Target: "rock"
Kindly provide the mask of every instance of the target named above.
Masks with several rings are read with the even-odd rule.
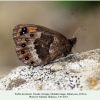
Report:
[[[79,54],[77,53],[73,55],[74,54],[71,54],[66,57],[61,58],[54,61],[47,65],[43,66],[34,67],[30,66],[21,66],[14,69],[7,75],[4,77],[0,79],[0,90],[100,90],[100,49],[95,49],[97,50],[86,51],[88,52],[83,52]]]

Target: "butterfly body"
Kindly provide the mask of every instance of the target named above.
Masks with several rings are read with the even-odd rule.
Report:
[[[66,37],[59,33],[48,28],[42,26],[31,24],[20,24],[16,26],[15,26],[13,30],[13,38],[15,42],[16,46],[16,52],[18,57],[23,63],[27,65],[34,66],[34,67],[37,66],[47,64],[52,61],[58,58],[66,56],[70,53],[71,53],[72,48],[75,44],[76,42],[76,38],[68,39]]]

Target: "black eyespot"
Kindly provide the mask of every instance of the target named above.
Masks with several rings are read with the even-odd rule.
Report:
[[[21,33],[20,31],[20,35],[22,35],[27,33],[27,28],[25,27],[23,27]]]
[[[27,28],[25,27],[23,27],[22,30],[23,31],[27,32]]]
[[[25,60],[28,60],[30,58],[27,56],[26,55]]]
[[[28,42],[29,40],[29,38],[25,38],[25,41]]]
[[[34,35],[35,34],[30,34],[30,37],[33,37]]]
[[[23,50],[22,49],[21,54],[24,54],[26,52]]]
[[[31,60],[31,64],[34,64],[33,60],[32,62]]]
[[[22,43],[21,46],[24,47],[27,45],[24,43]]]
[[[20,34],[21,35],[25,34],[25,32],[21,31]]]

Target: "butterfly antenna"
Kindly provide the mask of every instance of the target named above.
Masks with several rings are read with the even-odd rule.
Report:
[[[80,26],[75,33],[74,32],[73,38],[75,38],[76,33],[80,30],[82,26]]]

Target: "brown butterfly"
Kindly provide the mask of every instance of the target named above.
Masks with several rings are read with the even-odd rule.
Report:
[[[16,46],[16,52],[18,57],[23,63],[27,65],[34,66],[34,67],[36,66],[43,65],[47,64],[56,59],[62,57],[66,56],[70,53],[71,53],[72,48],[76,43],[77,40],[76,37],[74,37],[71,39],[67,39],[66,37],[59,33],[48,28],[42,26],[31,24],[20,24],[16,26],[15,26],[13,30],[13,38],[15,42]]]

